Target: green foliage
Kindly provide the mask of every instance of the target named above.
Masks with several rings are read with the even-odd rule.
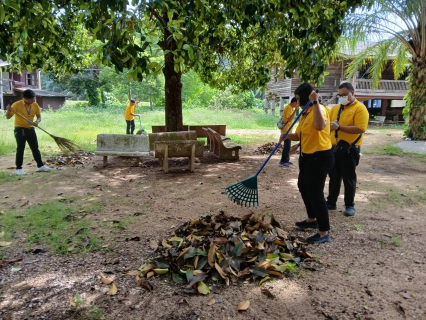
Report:
[[[251,91],[242,92],[242,93],[233,94],[231,88],[223,91],[218,91],[213,97],[209,106],[214,109],[239,109],[262,108],[263,106],[263,101],[256,99],[253,92]]]

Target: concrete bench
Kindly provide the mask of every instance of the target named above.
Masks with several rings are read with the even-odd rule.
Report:
[[[206,137],[207,135],[208,143],[210,148],[209,151],[214,153],[217,155],[219,155],[219,146],[217,142],[216,144],[216,140],[214,136],[215,130],[214,130],[211,128],[201,128],[204,130]],[[223,135],[220,135],[222,141],[226,140],[230,140],[230,138]]]
[[[112,134],[99,134],[97,137],[97,149],[94,155],[103,156],[103,167],[107,166],[107,156],[117,156],[136,157],[136,165],[139,165],[140,157],[149,156],[149,141],[147,136],[143,135]]]
[[[214,150],[218,152],[214,154],[218,154],[219,158],[219,159],[234,160],[239,160],[239,150],[243,148],[238,144],[232,141],[228,138],[228,139],[223,140],[221,135],[213,130],[209,128],[206,129],[211,133],[211,134],[215,140],[215,143]]]
[[[158,158],[166,174],[168,171],[168,159],[174,157],[189,157],[189,168],[191,172],[194,172],[195,166],[195,157],[202,157],[204,153],[204,141],[198,141],[197,136],[195,131],[182,131],[178,132],[173,132],[153,133],[149,134],[149,145],[155,154],[155,158]]]
[[[382,125],[383,125],[386,118],[386,116],[376,116],[376,118],[375,119],[369,120],[369,124],[373,124],[381,126]]]
[[[183,125],[183,131],[195,131],[197,135],[198,138],[203,137],[207,138],[207,144],[211,144],[209,137],[203,129],[208,127],[217,132],[222,136],[226,136],[226,125]],[[154,133],[167,132],[167,130],[166,126],[153,125],[152,128],[152,132]]]

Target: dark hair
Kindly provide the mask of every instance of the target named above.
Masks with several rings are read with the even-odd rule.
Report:
[[[135,99],[130,99],[131,104],[132,103],[135,103]]]
[[[297,102],[297,101],[296,97],[294,97],[292,98],[290,103],[292,103]]]
[[[28,89],[24,91],[23,94],[23,98],[27,99],[31,99],[35,97],[36,95],[36,94],[33,90],[29,89]]]
[[[341,84],[340,85],[338,88],[339,89],[346,88],[351,91],[354,92],[355,90],[351,83],[347,82],[345,82]]]
[[[309,100],[309,96],[312,92],[313,91],[313,87],[308,83],[302,83],[295,91],[295,95],[299,95],[299,103],[302,107],[306,105],[306,104]]]

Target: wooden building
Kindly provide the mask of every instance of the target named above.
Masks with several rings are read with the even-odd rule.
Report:
[[[355,89],[355,97],[366,105],[371,117],[378,115],[385,116],[388,122],[403,122],[402,110],[405,105],[404,96],[408,93],[407,82],[405,79],[406,75],[400,80],[394,80],[394,75],[390,59],[388,65],[384,72],[377,88],[373,90],[372,80],[367,78],[365,70],[359,70],[356,76],[352,79],[346,80],[345,75],[350,59],[346,59],[341,61],[331,63],[326,70],[329,74],[326,77],[323,85],[317,88],[322,98],[323,104],[330,105],[338,103],[336,96],[338,91],[338,86],[343,82],[351,82]],[[280,115],[284,106],[294,95],[294,90],[302,83],[296,74],[292,79],[278,78],[273,78],[267,85],[268,91],[275,92],[280,99]],[[265,110],[270,103],[265,100]],[[271,103],[273,108],[276,103]]]
[[[22,93],[27,89],[33,90],[36,94],[36,101],[42,109],[58,109],[65,103],[66,95],[60,94],[59,93],[41,90],[40,74],[37,72],[31,72],[25,71],[20,74],[7,71],[8,63],[0,60],[0,109],[5,110],[6,106],[22,99]]]

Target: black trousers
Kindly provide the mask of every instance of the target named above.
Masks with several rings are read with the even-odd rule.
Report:
[[[282,163],[286,163],[290,161],[290,156],[291,140],[284,140],[282,155],[281,161]]]
[[[37,167],[40,167],[44,165],[42,161],[41,154],[39,150],[38,141],[36,133],[35,128],[29,128],[15,127],[14,132],[15,138],[17,143],[16,158],[15,162],[16,166],[16,169],[22,169],[23,160],[25,147],[27,142],[31,149],[33,157],[37,164]]]
[[[299,158],[299,166],[298,187],[307,211],[308,218],[316,218],[319,227],[319,231],[327,231],[330,229],[328,207],[324,195],[324,188],[327,175],[330,171],[334,164],[334,155],[331,149],[324,151],[319,151],[312,154],[302,154]]]
[[[133,120],[126,120],[127,126],[126,130],[126,134],[134,134],[135,126],[135,121]]]
[[[330,170],[329,193],[327,200],[328,204],[332,205],[336,205],[337,200],[340,193],[342,179],[344,186],[344,200],[345,206],[354,206],[354,201],[356,190],[357,177],[356,172],[356,166],[358,165],[360,158],[360,149],[357,145],[353,147],[349,148],[349,152],[339,152],[335,153],[335,164],[331,171]]]

